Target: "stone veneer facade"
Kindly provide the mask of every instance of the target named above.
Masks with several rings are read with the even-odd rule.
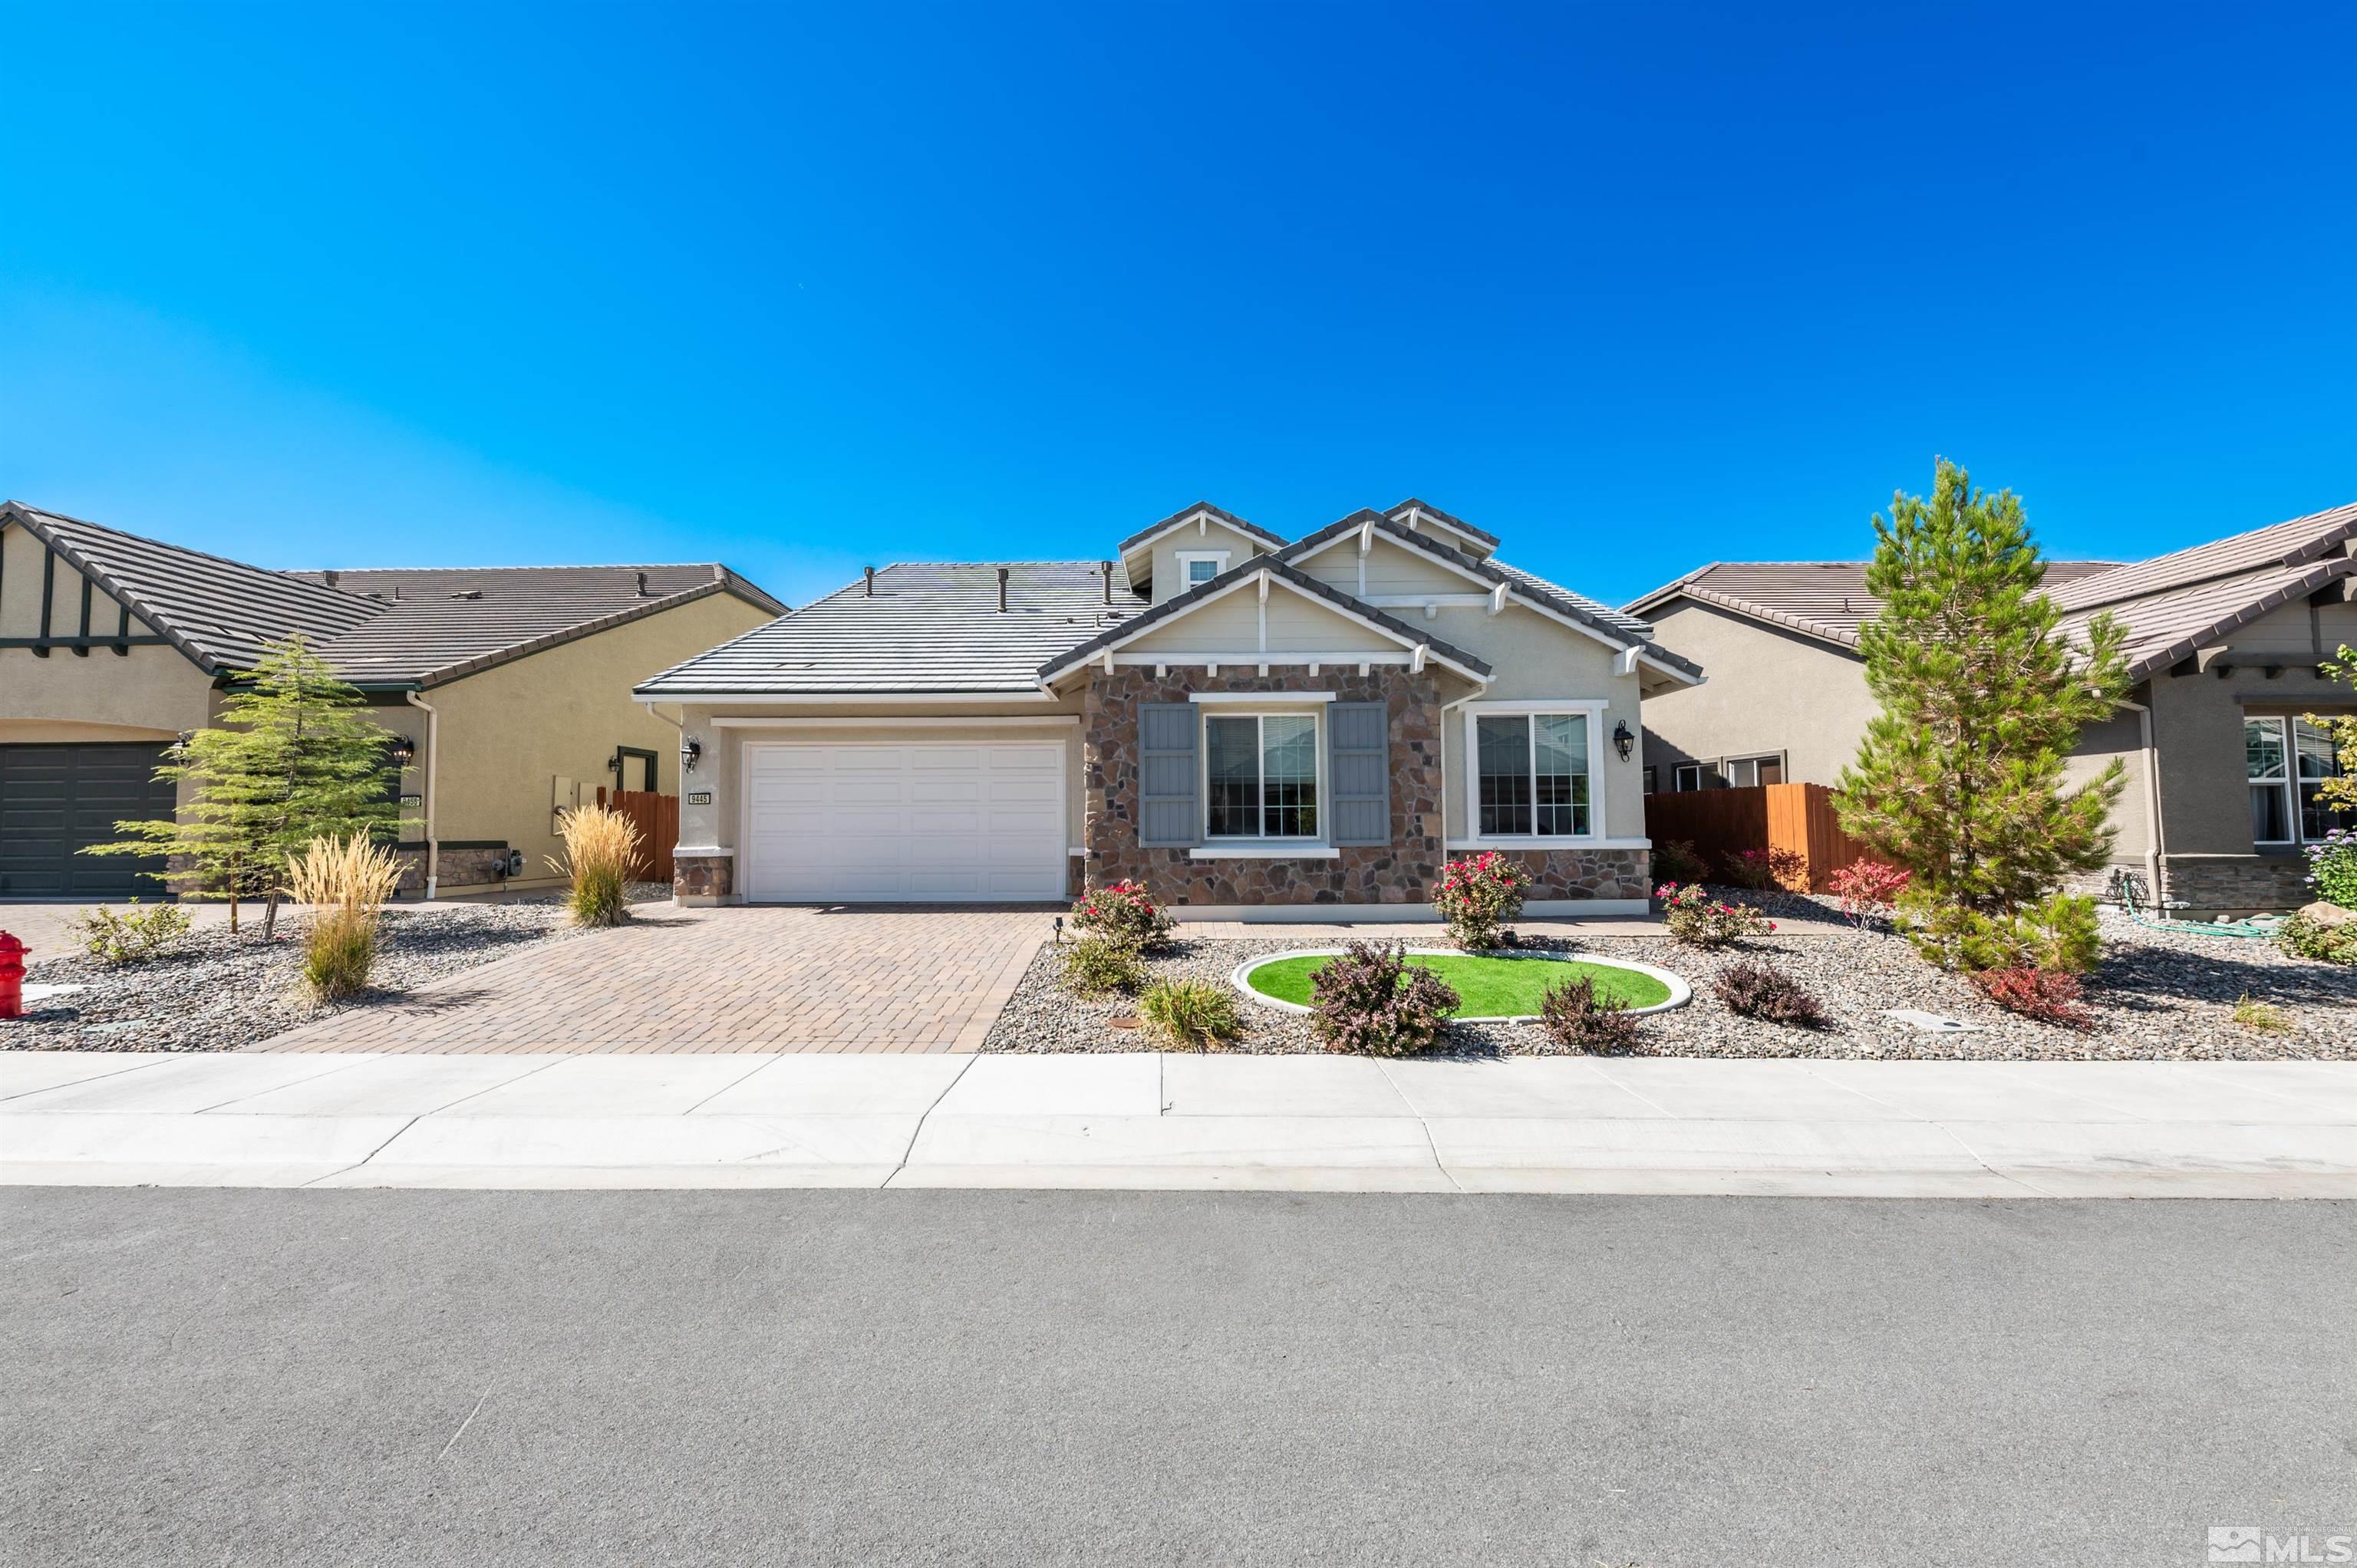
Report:
[[[1362,677],[1348,669],[1310,677],[1305,671],[1209,677],[1200,669],[1175,669],[1165,678],[1139,666],[1091,673],[1083,704],[1087,885],[1138,880],[1160,901],[1178,908],[1194,906],[1429,904],[1429,887],[1443,863],[1441,698],[1437,676],[1387,665]],[[1337,858],[1193,859],[1188,848],[1146,848],[1137,843],[1137,709],[1144,703],[1185,702],[1195,692],[1286,693],[1333,692],[1340,702],[1383,702],[1388,709],[1391,760],[1391,843],[1380,846],[1342,846]],[[1648,895],[1648,853],[1642,849],[1505,850],[1533,873],[1530,901],[1643,897]]]
[[[436,889],[485,885],[506,880],[504,867],[511,846],[501,843],[497,845],[442,846],[436,857]],[[393,853],[403,867],[397,891],[403,894],[422,894],[425,888],[427,851],[421,845],[406,844],[396,847]]]
[[[696,855],[675,853],[673,886],[675,898],[727,898],[733,891],[733,858],[726,855]]]

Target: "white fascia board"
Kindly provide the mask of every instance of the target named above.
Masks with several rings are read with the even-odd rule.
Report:
[[[978,714],[970,716],[919,715],[891,717],[869,715],[818,716],[787,716],[728,715],[714,717],[710,722],[713,727],[727,729],[766,729],[939,728],[1074,726],[1082,722],[1078,715],[1057,714],[1031,715]]]
[[[1052,702],[1058,700],[1053,693],[1042,688],[1031,690],[842,693],[752,692],[633,693],[634,699],[643,704],[663,703],[708,706],[759,704],[787,704],[809,706],[848,706],[937,703]]]
[[[1383,541],[1409,551],[1413,554],[1473,584],[1486,596],[1494,585],[1489,578],[1428,551],[1415,550],[1394,535],[1382,534]],[[1297,566],[1345,546],[1357,546],[1362,539],[1370,542],[1378,536],[1372,522],[1361,524],[1361,530],[1346,533],[1294,560],[1292,564]],[[1359,554],[1368,553],[1372,547],[1371,542],[1359,548]]]
[[[1244,588],[1266,583],[1288,592],[1311,606],[1342,616],[1406,650],[1422,645],[1416,639],[1400,635],[1347,606],[1306,590],[1267,569],[1245,575],[1188,607],[1145,624],[1095,651],[1051,669],[1044,678],[1047,682],[1060,680],[1089,663],[1108,656],[1132,639],[1178,624],[1195,612]],[[1192,664],[1214,658],[1222,664],[1255,665],[1265,662],[1332,662],[1382,660],[1380,654],[1285,653],[1273,657],[1256,649],[1212,654],[1163,653],[1114,659],[1114,663],[1146,663]],[[1468,679],[1485,683],[1488,679],[1433,650],[1428,657]]]
[[[1115,655],[1115,664],[1124,667],[1169,666],[1189,667],[1214,664],[1223,667],[1268,665],[1291,666],[1316,664],[1406,664],[1412,661],[1412,650],[1299,651],[1275,650],[1266,653],[1250,650],[1227,649],[1128,653]]]

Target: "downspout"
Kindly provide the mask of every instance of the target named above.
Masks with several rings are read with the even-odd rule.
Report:
[[[438,711],[413,690],[404,693],[406,703],[424,712],[427,718],[424,798],[424,822],[427,850],[425,873],[425,899],[430,902],[436,898],[438,888],[438,840],[436,817],[437,799],[436,779],[438,772]]]
[[[2145,857],[2147,878],[2147,897],[2156,914],[2168,908],[2161,884],[2162,845],[2162,816],[2159,801],[2159,774],[2151,706],[2122,699],[2121,705],[2136,712],[2139,715],[2140,746],[2145,763],[2147,808],[2147,850]]]

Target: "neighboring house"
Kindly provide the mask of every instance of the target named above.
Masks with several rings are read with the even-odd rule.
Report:
[[[152,780],[162,750],[178,736],[213,723],[223,693],[271,643],[301,632],[368,699],[372,719],[405,739],[412,757],[402,773],[411,890],[446,893],[552,880],[544,857],[557,851],[554,811],[604,786],[676,790],[675,733],[629,698],[632,681],[784,612],[778,601],[717,564],[276,573],[11,502],[0,506],[0,897],[159,897],[156,863],[74,853],[117,837],[115,821],[166,816],[177,809],[173,787]]]
[[[2316,665],[2343,643],[2356,644],[2357,506],[2346,506],[2136,564],[2050,563],[2046,587],[2073,636],[2105,610],[2127,627],[2133,705],[2085,735],[2071,763],[2073,779],[2085,779],[2115,757],[2126,764],[2127,784],[2115,813],[2115,864],[2190,910],[2213,914],[2286,908],[2308,900],[2302,845],[2347,818],[2319,809],[2315,786],[2336,767],[2324,735],[2298,715],[2357,711],[2357,695],[2321,678]],[[1877,610],[1859,563],[1713,564],[1627,606],[1653,624],[1658,641],[1714,671],[1708,689],[1671,693],[1647,706],[1646,756],[1662,790],[1777,779],[1832,784],[1854,756],[1876,706],[1866,687],[1858,629]]]
[[[1293,543],[1210,504],[1192,506],[1123,541],[1112,560],[894,565],[640,685],[639,698],[678,724],[694,768],[685,780],[676,885],[684,901],[1045,901],[1128,877],[1195,917],[1427,913],[1430,886],[1448,854],[1499,847],[1532,868],[1532,911],[1641,912],[1649,888],[1638,744],[1644,697],[1701,682],[1694,662],[1655,648],[1643,622],[1493,560],[1495,537],[1414,499],[1382,513],[1362,510]]]

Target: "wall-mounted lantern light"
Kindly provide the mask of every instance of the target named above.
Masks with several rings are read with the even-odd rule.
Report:
[[[1632,754],[1635,738],[1625,721],[1618,722],[1612,736],[1612,741],[1618,755],[1623,760],[1629,759]]]
[[[387,757],[395,768],[405,769],[414,765],[417,751],[416,743],[411,736],[396,735],[386,748]]]
[[[680,749],[683,772],[694,772],[703,748],[700,740],[692,736],[683,736]]]

